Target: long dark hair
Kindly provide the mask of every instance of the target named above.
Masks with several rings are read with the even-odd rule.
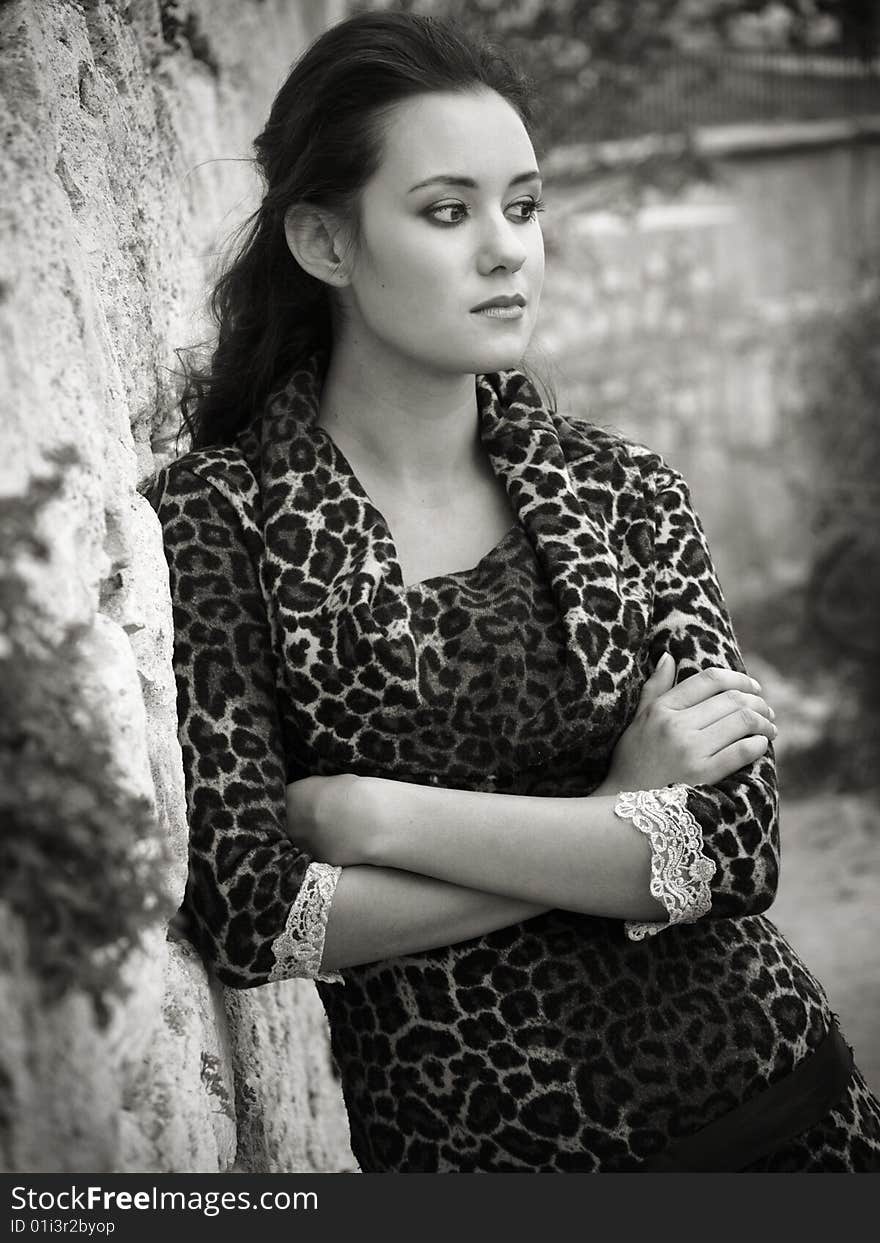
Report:
[[[307,353],[331,344],[331,317],[328,287],[298,266],[286,243],[283,220],[288,206],[303,201],[347,214],[356,212],[358,194],[381,160],[381,116],[400,100],[429,92],[489,87],[508,101],[529,127],[532,111],[528,79],[496,47],[449,22],[407,12],[360,13],[331,27],[313,43],[295,65],[274,101],[266,127],[254,142],[256,164],[266,188],[259,209],[243,223],[239,248],[213,288],[209,306],[218,330],[217,344],[206,367],[178,352],[185,374],[180,408],[194,448],[228,444],[283,379]]]

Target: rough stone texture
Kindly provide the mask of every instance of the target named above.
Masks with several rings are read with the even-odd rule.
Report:
[[[129,1059],[120,1122],[120,1152],[117,1169],[128,1172],[173,1172],[232,1168],[236,1158],[237,1130],[229,1041],[221,988],[208,979],[199,958],[187,943],[170,941],[166,958],[160,1008],[152,1006],[143,1028],[140,1052]]]
[[[33,0],[5,4],[0,11],[0,184],[0,391],[3,395],[0,498],[24,495],[31,480],[48,472],[47,452],[72,443],[80,456],[39,522],[49,557],[18,560],[17,572],[29,583],[46,633],[59,639],[72,622],[85,627],[72,679],[110,739],[116,778],[127,791],[147,796],[155,810],[155,836],[143,849],[168,845],[167,886],[179,902],[185,875],[186,828],[171,658],[173,632],[161,538],[154,512],[135,490],[155,465],[149,436],[172,405],[174,351],[205,336],[202,305],[210,263],[222,238],[250,211],[257,182],[246,160],[276,89],[304,45],[342,11],[338,0],[82,0]],[[0,1159],[8,1170],[195,1170],[352,1168],[344,1106],[331,1070],[323,1011],[311,984],[289,985],[226,1000],[187,945],[168,940],[157,894],[157,920],[123,970],[128,996],[111,1004],[108,1024],[100,1027],[86,998],[75,994],[50,1007],[27,972],[27,930],[1,907],[0,1007],[4,1015],[0,1062]]]
[[[256,1172],[356,1171],[358,1167],[350,1151],[343,1152],[338,1141],[339,1118],[327,1109],[325,1086],[333,1070],[326,1041],[321,1038],[325,1025],[324,1013],[313,986],[308,981],[292,980],[271,988],[224,992],[231,1036],[236,1108],[239,1127],[237,1169]]]

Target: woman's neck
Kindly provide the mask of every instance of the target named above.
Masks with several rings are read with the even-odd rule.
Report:
[[[431,372],[398,356],[389,359],[348,348],[343,344],[334,348],[322,391],[318,422],[333,437],[345,454],[402,494],[446,494],[460,486],[464,475],[480,469],[481,460],[474,375]]]

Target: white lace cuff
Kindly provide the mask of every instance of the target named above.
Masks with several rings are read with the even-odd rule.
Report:
[[[314,861],[307,869],[300,889],[288,915],[284,931],[275,939],[271,947],[276,961],[269,977],[271,982],[292,977],[312,978],[323,982],[344,983],[343,977],[337,972],[320,973],[329,909],[342,868]]]
[[[700,826],[687,806],[687,786],[679,784],[658,789],[619,793],[614,808],[615,814],[630,821],[649,838],[652,851],[650,893],[662,902],[668,913],[668,921],[625,921],[626,935],[633,940],[643,939],[675,924],[694,922],[709,911],[711,906],[710,882],[716,871],[716,864],[703,853],[703,840]]]

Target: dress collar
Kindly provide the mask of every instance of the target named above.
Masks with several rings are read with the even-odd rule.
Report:
[[[371,645],[380,644],[383,661],[393,657],[404,679],[416,683],[415,651],[408,637],[406,592],[390,529],[329,435],[316,424],[327,355],[317,352],[295,371],[269,401],[261,415],[236,440],[259,480],[265,549],[264,588],[280,645],[302,644],[304,632],[318,643],[320,627],[332,626],[341,645],[355,661],[369,659]],[[622,595],[620,558],[611,533],[614,481],[608,478],[607,452],[601,461],[587,430],[577,430],[544,405],[530,379],[517,370],[475,377],[480,433],[491,467],[506,485],[513,513],[526,532],[553,591],[566,638],[566,694],[580,705],[587,696],[599,712],[613,684],[604,669],[609,645],[637,647],[645,627],[638,600]]]

